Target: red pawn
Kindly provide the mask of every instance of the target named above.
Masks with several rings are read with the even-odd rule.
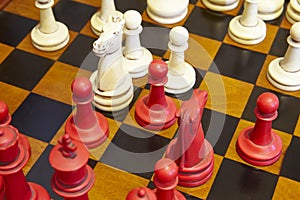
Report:
[[[168,68],[165,62],[161,60],[155,60],[150,63],[149,68],[149,72],[148,81],[151,85],[150,91],[149,95],[147,95],[138,100],[136,104],[135,117],[137,122],[143,127],[152,130],[160,130],[168,128],[173,125],[176,120],[175,114],[176,112],[176,106],[174,101],[169,97],[165,95],[164,89],[164,85],[167,81]]]
[[[136,188],[130,191],[127,196],[126,199],[127,200],[157,200],[155,193],[150,189],[146,187],[139,187],[141,188]]]
[[[71,88],[73,94],[73,100],[77,106],[77,112],[68,118],[65,128],[66,133],[70,135],[71,138],[77,141],[83,142],[88,148],[94,148],[102,144],[106,140],[108,136],[109,128],[108,123],[105,117],[99,112],[95,112],[92,108],[91,102],[93,101],[93,97],[92,86],[89,80],[85,77],[76,78],[72,83]]]
[[[154,180],[153,180],[156,187],[157,188],[153,191],[156,193],[157,199],[158,200],[186,200],[186,199],[180,192],[175,189],[178,183],[178,168],[175,162],[170,159],[166,158],[164,158],[160,160],[155,164]]]
[[[5,194],[6,200],[50,200],[50,197],[46,190],[41,186],[37,184],[33,183],[28,183],[22,171],[23,168],[27,163],[31,154],[28,153],[29,149],[28,142],[22,142],[19,140],[26,139],[25,137],[21,138],[17,129],[9,125],[5,126],[0,126],[0,164],[0,173],[3,177],[5,189]]]
[[[272,129],[272,121],[275,120],[278,114],[277,111],[279,105],[279,101],[276,95],[267,92],[260,95],[257,100],[257,104],[254,112],[257,118],[256,122],[254,127],[250,127],[243,130],[240,134],[237,141],[236,148],[238,153],[242,159],[251,164],[259,166],[263,166],[270,165],[277,161],[281,155],[282,149],[282,143],[281,139]]]
[[[59,140],[59,144],[54,147],[50,153],[49,157],[50,165],[56,170],[52,177],[51,184],[54,191],[55,192],[66,200],[88,200],[88,192],[92,187],[95,181],[95,177],[93,171],[87,164],[89,157],[89,153],[83,145],[79,142],[73,141],[67,133]]]
[[[0,126],[3,125],[9,125],[11,121],[11,115],[9,113],[9,109],[7,105],[4,101],[0,101]]]
[[[179,184],[177,185],[188,187],[195,187],[203,184],[208,181],[212,174],[214,166],[214,153],[213,149],[211,145],[204,137],[204,133],[201,122],[204,108],[206,104],[208,96],[208,92],[195,89],[191,97],[188,101],[184,101],[181,107],[180,112],[177,114],[179,118],[178,123],[179,124],[178,137],[172,140],[169,145],[166,151],[166,157],[171,159],[175,161],[179,167]]]

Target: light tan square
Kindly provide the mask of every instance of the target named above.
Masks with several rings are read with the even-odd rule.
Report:
[[[206,106],[207,108],[239,118],[242,114],[247,103],[252,90],[255,85],[248,83],[218,74],[211,72],[207,72],[200,86],[200,89],[208,91],[209,97]]]
[[[39,94],[56,100],[71,105],[72,103],[72,99],[71,84],[74,79],[79,76],[83,76],[89,78],[90,74],[90,72],[85,70],[74,67],[60,62],[56,62],[49,70],[41,80],[35,87],[32,91]]]

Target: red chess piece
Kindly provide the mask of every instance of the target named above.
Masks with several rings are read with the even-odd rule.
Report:
[[[3,177],[5,188],[5,194],[6,200],[50,200],[50,197],[46,190],[41,186],[37,184],[33,183],[28,183],[25,178],[22,169],[27,163],[29,159],[29,146],[27,146],[28,142],[21,142],[21,140],[26,139],[25,137],[21,138],[17,129],[9,125],[5,126],[0,126],[0,173]]]
[[[176,114],[179,118],[178,123],[179,124],[178,137],[172,140],[169,145],[166,151],[166,157],[171,159],[175,161],[179,167],[179,184],[177,185],[188,187],[195,187],[203,184],[208,181],[212,174],[214,166],[214,152],[212,147],[210,143],[204,138],[204,134],[201,121],[203,113],[204,107],[207,101],[207,97],[208,93],[206,91],[194,90],[193,94],[189,100],[183,102],[180,111]]]
[[[59,142],[52,150],[49,156],[49,160],[51,165],[55,171],[52,177],[51,181],[51,185],[54,191],[55,192],[66,200],[88,200],[88,192],[92,187],[95,181],[95,177],[93,171],[87,164],[89,157],[89,153],[86,149],[82,143],[72,140],[68,134],[66,134],[57,142]]]
[[[2,176],[0,176],[0,199],[3,200],[5,197],[5,192],[4,181]]]
[[[282,149],[282,143],[281,139],[272,129],[272,121],[275,120],[278,114],[277,111],[279,105],[279,101],[276,95],[267,92],[260,95],[257,100],[257,104],[254,112],[257,119],[254,127],[249,127],[243,130],[240,134],[237,141],[236,146],[237,152],[242,159],[251,164],[259,166],[263,166],[270,165],[277,161],[281,155]]]
[[[9,109],[7,105],[4,101],[0,101],[0,126],[3,125],[9,125],[11,121],[11,115],[9,113]]]
[[[186,199],[180,192],[175,189],[178,183],[178,167],[174,161],[170,159],[166,158],[164,158],[160,160],[155,164],[154,178],[153,180],[156,187],[157,188],[153,191],[156,193],[157,199],[158,200],[186,200]]]
[[[149,95],[147,95],[138,100],[136,104],[135,117],[137,122],[143,127],[152,130],[160,130],[168,128],[173,125],[176,120],[176,115],[175,117],[176,110],[176,106],[174,101],[169,97],[165,95],[164,89],[164,85],[167,81],[167,76],[168,68],[165,62],[161,60],[155,60],[150,63],[149,68],[149,72],[148,81],[151,85],[150,91]]]
[[[136,188],[130,191],[127,196],[126,199],[127,200],[157,200],[155,193],[150,189],[146,187],[139,187],[141,188]]]
[[[73,94],[73,100],[77,106],[77,112],[68,118],[65,128],[66,133],[70,135],[71,138],[77,141],[83,142],[88,148],[94,148],[100,145],[108,138],[109,128],[107,120],[102,114],[93,110],[91,102],[93,101],[93,97],[92,86],[89,80],[85,77],[76,78],[72,83],[71,88]]]

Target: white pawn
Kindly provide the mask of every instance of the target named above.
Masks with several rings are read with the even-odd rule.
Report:
[[[162,24],[172,24],[176,23],[180,21],[187,15],[189,0],[147,0],[147,10],[146,8],[147,13],[151,19]]]
[[[282,14],[284,7],[284,0],[260,0],[258,3],[258,16],[265,21],[273,20],[277,18]]]
[[[142,48],[140,42],[140,38],[139,36],[143,29],[141,25],[142,19],[141,14],[137,11],[133,10],[129,10],[124,13],[125,24],[124,33],[126,36],[126,40],[125,47],[123,50],[123,63],[124,69],[128,71],[132,78],[138,78],[144,76],[148,73],[148,67],[151,62],[153,59],[152,55],[150,51],[143,47]]]
[[[202,0],[202,2],[207,8],[212,10],[214,11],[218,11],[220,12],[232,10],[238,6],[239,0],[208,0]]]
[[[297,22],[292,26],[290,31],[290,35],[287,39],[289,46],[284,56],[276,59],[271,62],[268,69],[267,77],[271,84],[278,88],[282,90],[289,91],[295,91],[300,89],[300,22]]]
[[[40,9],[40,23],[34,27],[32,31],[31,32],[31,37],[33,45],[38,49],[44,51],[55,51],[60,49],[67,45],[67,44],[69,40],[69,32],[67,26],[60,22],[55,21],[55,18],[52,9],[53,3],[54,5],[54,0],[39,0],[35,1],[35,6]]]
[[[171,52],[170,58],[168,62],[167,61],[168,67],[168,81],[165,85],[165,91],[172,94],[180,94],[186,92],[193,87],[196,79],[195,71],[191,65],[185,62],[185,58],[184,54],[188,47],[188,43],[189,35],[187,29],[181,26],[176,27],[172,28],[169,34],[170,40],[168,46]]]
[[[116,10],[114,0],[102,0],[101,3],[101,10],[97,12],[92,16],[91,21],[91,28],[94,34],[96,34],[98,37],[103,32],[103,28],[104,26],[108,21],[110,15],[112,15],[116,16],[123,17],[123,14],[120,12]]]
[[[242,14],[233,18],[230,22],[229,25],[228,33],[232,40],[233,40],[238,43],[246,45],[252,45],[257,44],[264,40],[264,39],[266,35],[266,25],[264,21],[258,17],[258,0],[245,0],[244,6],[244,10]]]
[[[288,21],[292,24],[297,23],[295,22],[300,22],[300,1],[298,0],[290,0],[290,2],[288,4],[286,11],[286,17]]]

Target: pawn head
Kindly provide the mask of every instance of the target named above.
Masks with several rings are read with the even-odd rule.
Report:
[[[141,15],[138,11],[134,10],[129,10],[124,13],[125,23],[126,28],[132,30],[136,29],[141,25],[142,19]]]
[[[168,158],[163,158],[156,163],[154,168],[155,172],[155,178],[154,182],[157,187],[163,186],[161,187],[167,187],[176,186],[178,182],[178,177],[177,179],[178,173],[178,167],[174,161]]]
[[[257,108],[259,111],[260,112],[264,114],[272,114],[278,109],[279,105],[279,100],[275,94],[269,92],[265,92],[258,97],[257,102]]]
[[[293,41],[294,40],[296,42],[300,42],[300,22],[297,22],[293,24],[290,30],[290,34]]]
[[[178,46],[184,45],[188,40],[189,36],[189,34],[186,28],[185,28],[181,26],[177,26],[173,28],[172,28],[169,34],[169,38],[171,43]]]
[[[9,113],[9,109],[7,105],[4,101],[0,101],[0,121],[2,121],[6,119]]]
[[[158,60],[153,60],[150,64],[148,70],[149,71],[148,82],[153,85],[159,86],[163,85],[167,82],[168,78],[167,80],[168,67],[166,63],[162,60],[156,59]]]
[[[92,92],[92,85],[89,79],[85,77],[79,77],[74,80],[73,81],[71,85],[71,89],[73,93],[73,96],[77,97],[75,98],[84,99],[90,97]]]

